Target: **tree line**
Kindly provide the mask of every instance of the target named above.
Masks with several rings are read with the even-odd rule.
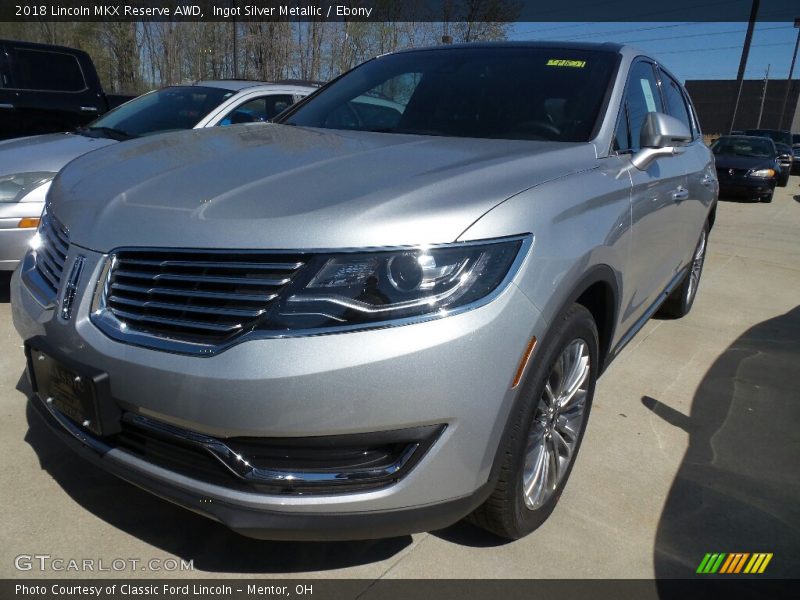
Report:
[[[404,48],[438,44],[446,35],[456,43],[463,42],[506,39],[514,5],[504,0],[460,0],[473,10],[465,14],[466,20],[434,22],[341,22],[319,21],[291,22],[250,21],[236,22],[48,22],[0,23],[0,38],[62,45],[82,49],[92,56],[105,90],[111,93],[136,94],[158,87],[207,79],[239,78],[272,81],[291,79],[326,81],[374,56]],[[499,19],[495,21],[483,20],[488,16]]]

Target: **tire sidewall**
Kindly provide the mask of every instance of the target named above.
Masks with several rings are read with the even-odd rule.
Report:
[[[514,477],[513,485],[509,486],[514,513],[515,529],[524,535],[534,530],[546,520],[555,507],[569,478],[582,442],[590,412],[598,373],[598,363],[599,345],[597,329],[591,314],[583,306],[575,305],[563,313],[557,321],[551,335],[548,335],[540,351],[533,355],[534,366],[525,379],[520,391],[520,406],[517,418],[520,425],[520,434],[514,441],[512,472]],[[572,459],[561,481],[549,499],[539,509],[531,510],[525,504],[522,491],[522,469],[524,465],[526,443],[546,380],[557,359],[568,344],[575,339],[582,339],[587,343],[590,359],[589,385],[587,389],[586,406]]]

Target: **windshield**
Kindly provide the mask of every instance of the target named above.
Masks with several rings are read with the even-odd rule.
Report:
[[[771,158],[776,155],[775,146],[770,140],[756,137],[731,137],[729,138],[721,138],[714,143],[711,148],[715,155],[735,155],[748,157],[765,158]]]
[[[588,141],[591,137],[616,64],[616,56],[613,52],[516,47],[417,50],[380,57],[356,68],[277,121],[288,124],[324,128],[442,136],[535,140]]]
[[[98,119],[89,125],[88,130],[106,130],[130,137],[134,137],[167,131],[192,128],[215,108],[234,93],[229,90],[210,87],[187,86],[183,87],[169,87],[143,95],[117,108]]]

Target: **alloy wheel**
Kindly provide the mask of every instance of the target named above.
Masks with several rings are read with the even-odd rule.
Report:
[[[703,267],[706,248],[706,230],[704,229],[701,234],[690,269],[688,285],[687,288],[686,303],[691,304],[698,288],[699,282]]]
[[[575,339],[566,346],[554,364],[546,379],[543,391],[538,403],[526,446],[524,463],[522,471],[522,490],[525,506],[532,511],[546,503],[558,487],[567,472],[575,453],[583,424],[590,379],[590,359],[588,343],[581,339]]]

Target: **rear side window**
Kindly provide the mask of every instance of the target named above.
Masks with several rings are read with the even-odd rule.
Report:
[[[263,122],[273,118],[279,114],[293,103],[293,95],[279,94],[256,98],[238,106],[228,113],[219,123],[219,125],[227,125],[257,122]]]
[[[656,82],[653,66],[645,61],[634,64],[630,72],[626,93],[626,99],[631,148],[635,150],[640,148],[640,138],[641,130],[648,113],[655,112],[664,112],[663,106]]]
[[[666,113],[678,119],[685,124],[689,131],[693,131],[691,120],[686,103],[679,84],[667,74],[660,70],[661,75],[662,89],[666,106]]]
[[[87,88],[83,73],[76,57],[65,53],[15,48],[12,54],[17,88],[34,90],[76,92],[82,91]]]

